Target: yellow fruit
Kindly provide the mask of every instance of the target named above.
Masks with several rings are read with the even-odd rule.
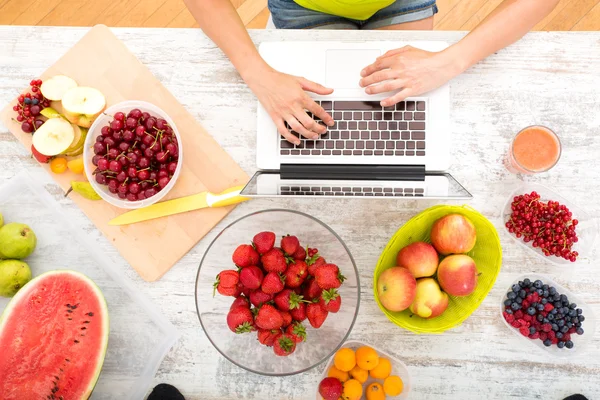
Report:
[[[402,393],[403,389],[403,382],[401,378],[397,376],[393,375],[385,379],[383,387],[386,395],[391,396],[396,396]]]
[[[370,371],[378,365],[379,361],[379,356],[375,350],[368,346],[363,346],[356,350],[356,362],[359,367],[365,370]]]
[[[372,383],[367,387],[366,392],[366,396],[367,400],[385,400],[385,395],[383,386],[379,383]]]
[[[59,174],[64,173],[67,169],[67,161],[65,158],[61,157],[55,157],[57,158],[53,158],[50,162],[50,168],[53,173]]]
[[[342,394],[341,399],[346,400],[360,400],[363,392],[362,384],[358,381],[354,379],[350,379],[343,384],[343,390]]]
[[[356,365],[349,373],[351,377],[359,381],[359,382],[364,384],[368,378],[368,371],[365,370]]]
[[[77,174],[82,174],[84,171],[84,166],[83,159],[84,158],[81,157],[77,158],[67,162],[67,166],[70,171]]]
[[[341,371],[347,372],[352,370],[356,364],[356,358],[355,353],[352,349],[346,348],[342,348],[335,354],[334,359],[334,364],[337,369]]]
[[[339,379],[342,383],[346,382],[349,378],[349,374],[345,371],[341,371],[334,366],[331,366],[331,367],[328,372],[328,377],[333,377]]]
[[[382,379],[382,380],[386,378],[390,375],[392,368],[392,366],[389,360],[385,358],[380,357],[378,365],[369,372],[371,377],[377,379]]]

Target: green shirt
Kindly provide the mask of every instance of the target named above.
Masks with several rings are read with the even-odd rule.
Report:
[[[329,14],[357,20],[365,20],[369,18],[378,11],[394,3],[395,0],[293,0],[302,7],[313,10]]]

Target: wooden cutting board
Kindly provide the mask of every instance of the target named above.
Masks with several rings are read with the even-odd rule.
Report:
[[[180,176],[176,184],[164,200],[180,197],[206,191],[218,192],[248,182],[248,176],[162,84],[114,35],[105,25],[97,25],[41,76],[42,80],[58,74],[64,74],[74,79],[81,85],[96,87],[105,95],[108,106],[126,100],[142,100],[155,104],[166,112],[174,121],[182,137],[183,164]],[[126,211],[115,207],[103,201],[90,201],[72,192],[70,197],[116,247],[120,253],[146,281],[156,281],[166,272],[220,221],[231,211],[233,207],[200,210],[122,227],[108,226],[109,220]],[[0,119],[17,138],[30,150],[33,135],[21,132],[20,124],[12,120],[15,114],[12,108],[17,102],[16,97],[0,114]],[[55,181],[66,191],[72,180],[85,180],[82,176],[68,172],[60,175],[52,173],[47,164],[43,164]]]

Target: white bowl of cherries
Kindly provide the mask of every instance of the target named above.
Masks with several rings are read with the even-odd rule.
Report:
[[[106,109],[94,122],[89,130],[84,147],[85,172],[92,187],[107,202],[117,207],[129,209],[141,208],[158,202],[172,189],[180,173],[183,160],[181,138],[173,121],[165,112],[155,105],[146,102],[134,100],[121,102]]]

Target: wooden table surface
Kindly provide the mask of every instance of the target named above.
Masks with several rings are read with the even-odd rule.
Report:
[[[323,365],[297,377],[269,378],[249,373],[228,362],[213,348],[200,328],[193,299],[197,267],[205,249],[221,228],[251,211],[279,207],[304,211],[326,222],[345,240],[358,264],[362,286],[360,313],[350,337],[368,342],[405,361],[413,377],[412,399],[560,399],[579,391],[591,399],[600,399],[600,337],[589,329],[585,335],[596,335],[581,358],[553,359],[521,343],[504,325],[499,316],[499,298],[514,278],[528,272],[547,274],[585,300],[600,317],[600,279],[597,272],[597,250],[589,262],[560,268],[540,259],[514,243],[502,229],[501,210],[510,192],[525,182],[539,182],[552,188],[597,217],[600,167],[600,33],[569,33],[532,33],[519,43],[494,55],[451,82],[451,97],[452,173],[475,197],[468,203],[489,218],[499,230],[504,249],[504,263],[496,285],[478,310],[461,326],[440,336],[420,336],[402,330],[389,322],[373,301],[372,274],[377,260],[389,237],[410,217],[437,202],[429,201],[394,201],[293,199],[264,199],[243,203],[157,283],[143,282],[68,198],[64,199],[60,190],[5,128],[0,125],[0,184],[24,169],[45,183],[48,191],[62,204],[64,211],[86,231],[133,282],[181,332],[182,337],[164,360],[154,381],[177,385],[188,399],[312,399]],[[223,55],[199,30],[182,30],[121,28],[113,30],[250,175],[255,171],[256,100]],[[0,104],[5,104],[85,33],[87,28],[10,27],[0,25]],[[560,163],[549,173],[525,178],[508,173],[501,163],[511,138],[523,126],[542,123],[557,131],[564,147]],[[465,34],[460,32],[342,32],[320,31],[252,31],[255,42],[271,40],[351,40],[355,39],[440,40],[455,42]]]

